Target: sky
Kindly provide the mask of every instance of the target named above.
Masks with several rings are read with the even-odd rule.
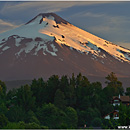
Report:
[[[63,1],[65,2],[57,1],[41,1],[37,2],[35,1],[31,2],[23,1],[0,1],[0,33],[4,32],[22,25],[26,23],[36,16],[40,13],[54,12],[55,13],[72,24],[82,29],[100,37],[104,39],[112,42],[116,44],[130,49],[130,1],[124,1],[126,2],[120,1],[116,2],[112,1],[79,1],[81,2],[75,1]]]

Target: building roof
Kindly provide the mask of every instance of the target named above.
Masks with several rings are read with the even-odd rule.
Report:
[[[113,96],[113,100],[117,98],[123,102],[130,102],[130,97],[128,96],[120,96],[120,98],[117,96]]]
[[[117,110],[115,110],[109,113],[102,118],[104,118],[109,115],[111,114],[118,113],[120,112]]]

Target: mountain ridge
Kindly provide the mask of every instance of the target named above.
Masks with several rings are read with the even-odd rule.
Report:
[[[56,74],[61,75],[65,74],[70,75],[73,73],[77,73],[81,72],[85,75],[98,76],[105,76],[109,73],[113,71],[120,77],[130,77],[130,50],[121,47],[101,38],[96,36],[77,27],[71,24],[57,15],[53,13],[40,13],[35,17],[31,20],[25,24],[17,28],[4,33],[0,34],[0,53],[1,65],[0,70],[2,74],[0,78],[6,80],[14,80],[31,79],[39,77],[48,77],[51,75]]]
[[[52,12],[50,13],[41,13],[36,16],[31,20],[25,24],[25,25],[31,22],[37,18],[38,16],[42,16],[42,18],[49,17],[49,16],[53,16],[55,21],[56,21],[57,24],[62,24],[60,23],[69,24],[67,23],[71,24],[70,23],[62,18],[56,14]],[[40,22],[39,24],[41,24]]]

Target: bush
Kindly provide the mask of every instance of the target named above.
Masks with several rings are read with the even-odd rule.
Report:
[[[33,123],[29,123],[25,125],[25,129],[40,129],[41,127],[37,124],[34,122]]]
[[[92,120],[92,126],[95,127],[101,127],[102,122],[100,118],[94,118],[96,119]]]
[[[8,120],[3,113],[2,115],[1,113],[0,118],[0,129],[5,127],[8,123]]]

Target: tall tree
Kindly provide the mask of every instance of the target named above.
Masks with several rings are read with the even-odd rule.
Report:
[[[22,87],[18,89],[16,97],[17,104],[21,107],[26,111],[32,110],[35,106],[35,97],[32,96],[33,94],[29,85],[24,85],[26,86],[20,86]]]
[[[54,98],[56,90],[59,88],[59,82],[60,84],[59,77],[58,75],[54,75],[50,77],[47,82],[46,93],[45,92],[46,98],[47,103],[53,103],[54,102]]]
[[[65,98],[67,102],[66,106],[67,105],[68,106],[75,107],[76,105],[76,90],[75,86],[71,84],[71,86],[70,84],[67,88],[69,89],[65,92]]]
[[[101,118],[96,117],[96,118],[93,119],[91,124],[93,125],[91,126],[97,127],[101,127],[102,122]]]
[[[6,115],[10,122],[15,122],[24,121],[26,116],[26,112],[21,108],[23,107],[15,106],[14,107],[14,103],[9,109]]]
[[[36,114],[32,111],[31,110],[27,112],[25,118],[25,122],[28,123],[33,123],[40,124],[39,120],[37,119]]]
[[[72,77],[70,79],[70,85],[74,86],[75,89],[76,85],[75,87],[76,84],[76,77],[75,79],[74,73],[72,73]]]
[[[128,126],[130,122],[130,107],[129,107],[125,105],[121,104],[119,107],[119,121],[120,125],[124,125],[123,126],[125,125]]]
[[[112,89],[111,91],[113,91],[113,94],[116,96],[120,95],[119,94],[123,95],[124,91],[124,90],[122,86],[122,82],[118,81],[118,80],[114,72],[112,72],[106,77],[107,81],[106,80],[107,87],[108,87]]]
[[[126,93],[124,93],[128,96],[130,96],[130,87],[129,87],[127,88],[126,89]]]
[[[7,105],[6,96],[6,86],[4,82],[0,81],[0,114],[6,114],[7,110],[6,103]]]
[[[67,116],[67,117],[66,121],[69,129],[72,128],[77,128],[78,118],[78,117],[77,113],[75,109],[71,107],[67,107],[65,111],[65,112]]]
[[[1,99],[5,98],[6,94],[6,88],[7,90],[5,83],[0,80],[0,99],[3,98]]]
[[[83,74],[79,73],[76,78],[76,83],[77,87],[80,86],[85,87],[89,85],[90,85],[90,83],[87,78],[87,77],[81,75]]]
[[[66,105],[66,102],[64,94],[60,89],[58,89],[55,94],[54,101],[54,105],[59,108],[61,109],[65,109]]]
[[[67,76],[65,75],[66,76],[62,76],[60,80],[59,87],[61,91],[66,92],[69,85],[69,81]]]
[[[59,109],[53,104],[49,103],[50,104],[45,104],[40,108],[38,108],[37,112],[37,116],[42,125],[47,126],[52,129],[52,128],[55,129],[61,128],[62,125],[65,124],[66,115],[63,111]]]
[[[45,81],[41,78],[37,79],[39,80],[34,79],[32,82],[31,86],[31,90],[33,93],[33,95],[36,99],[36,105],[38,106],[42,106],[42,104],[46,102],[46,100],[45,96],[42,95],[45,95],[46,91],[45,93],[46,87],[46,82],[43,82]]]
[[[2,129],[8,124],[8,120],[5,116],[4,114],[0,114],[0,129]]]

